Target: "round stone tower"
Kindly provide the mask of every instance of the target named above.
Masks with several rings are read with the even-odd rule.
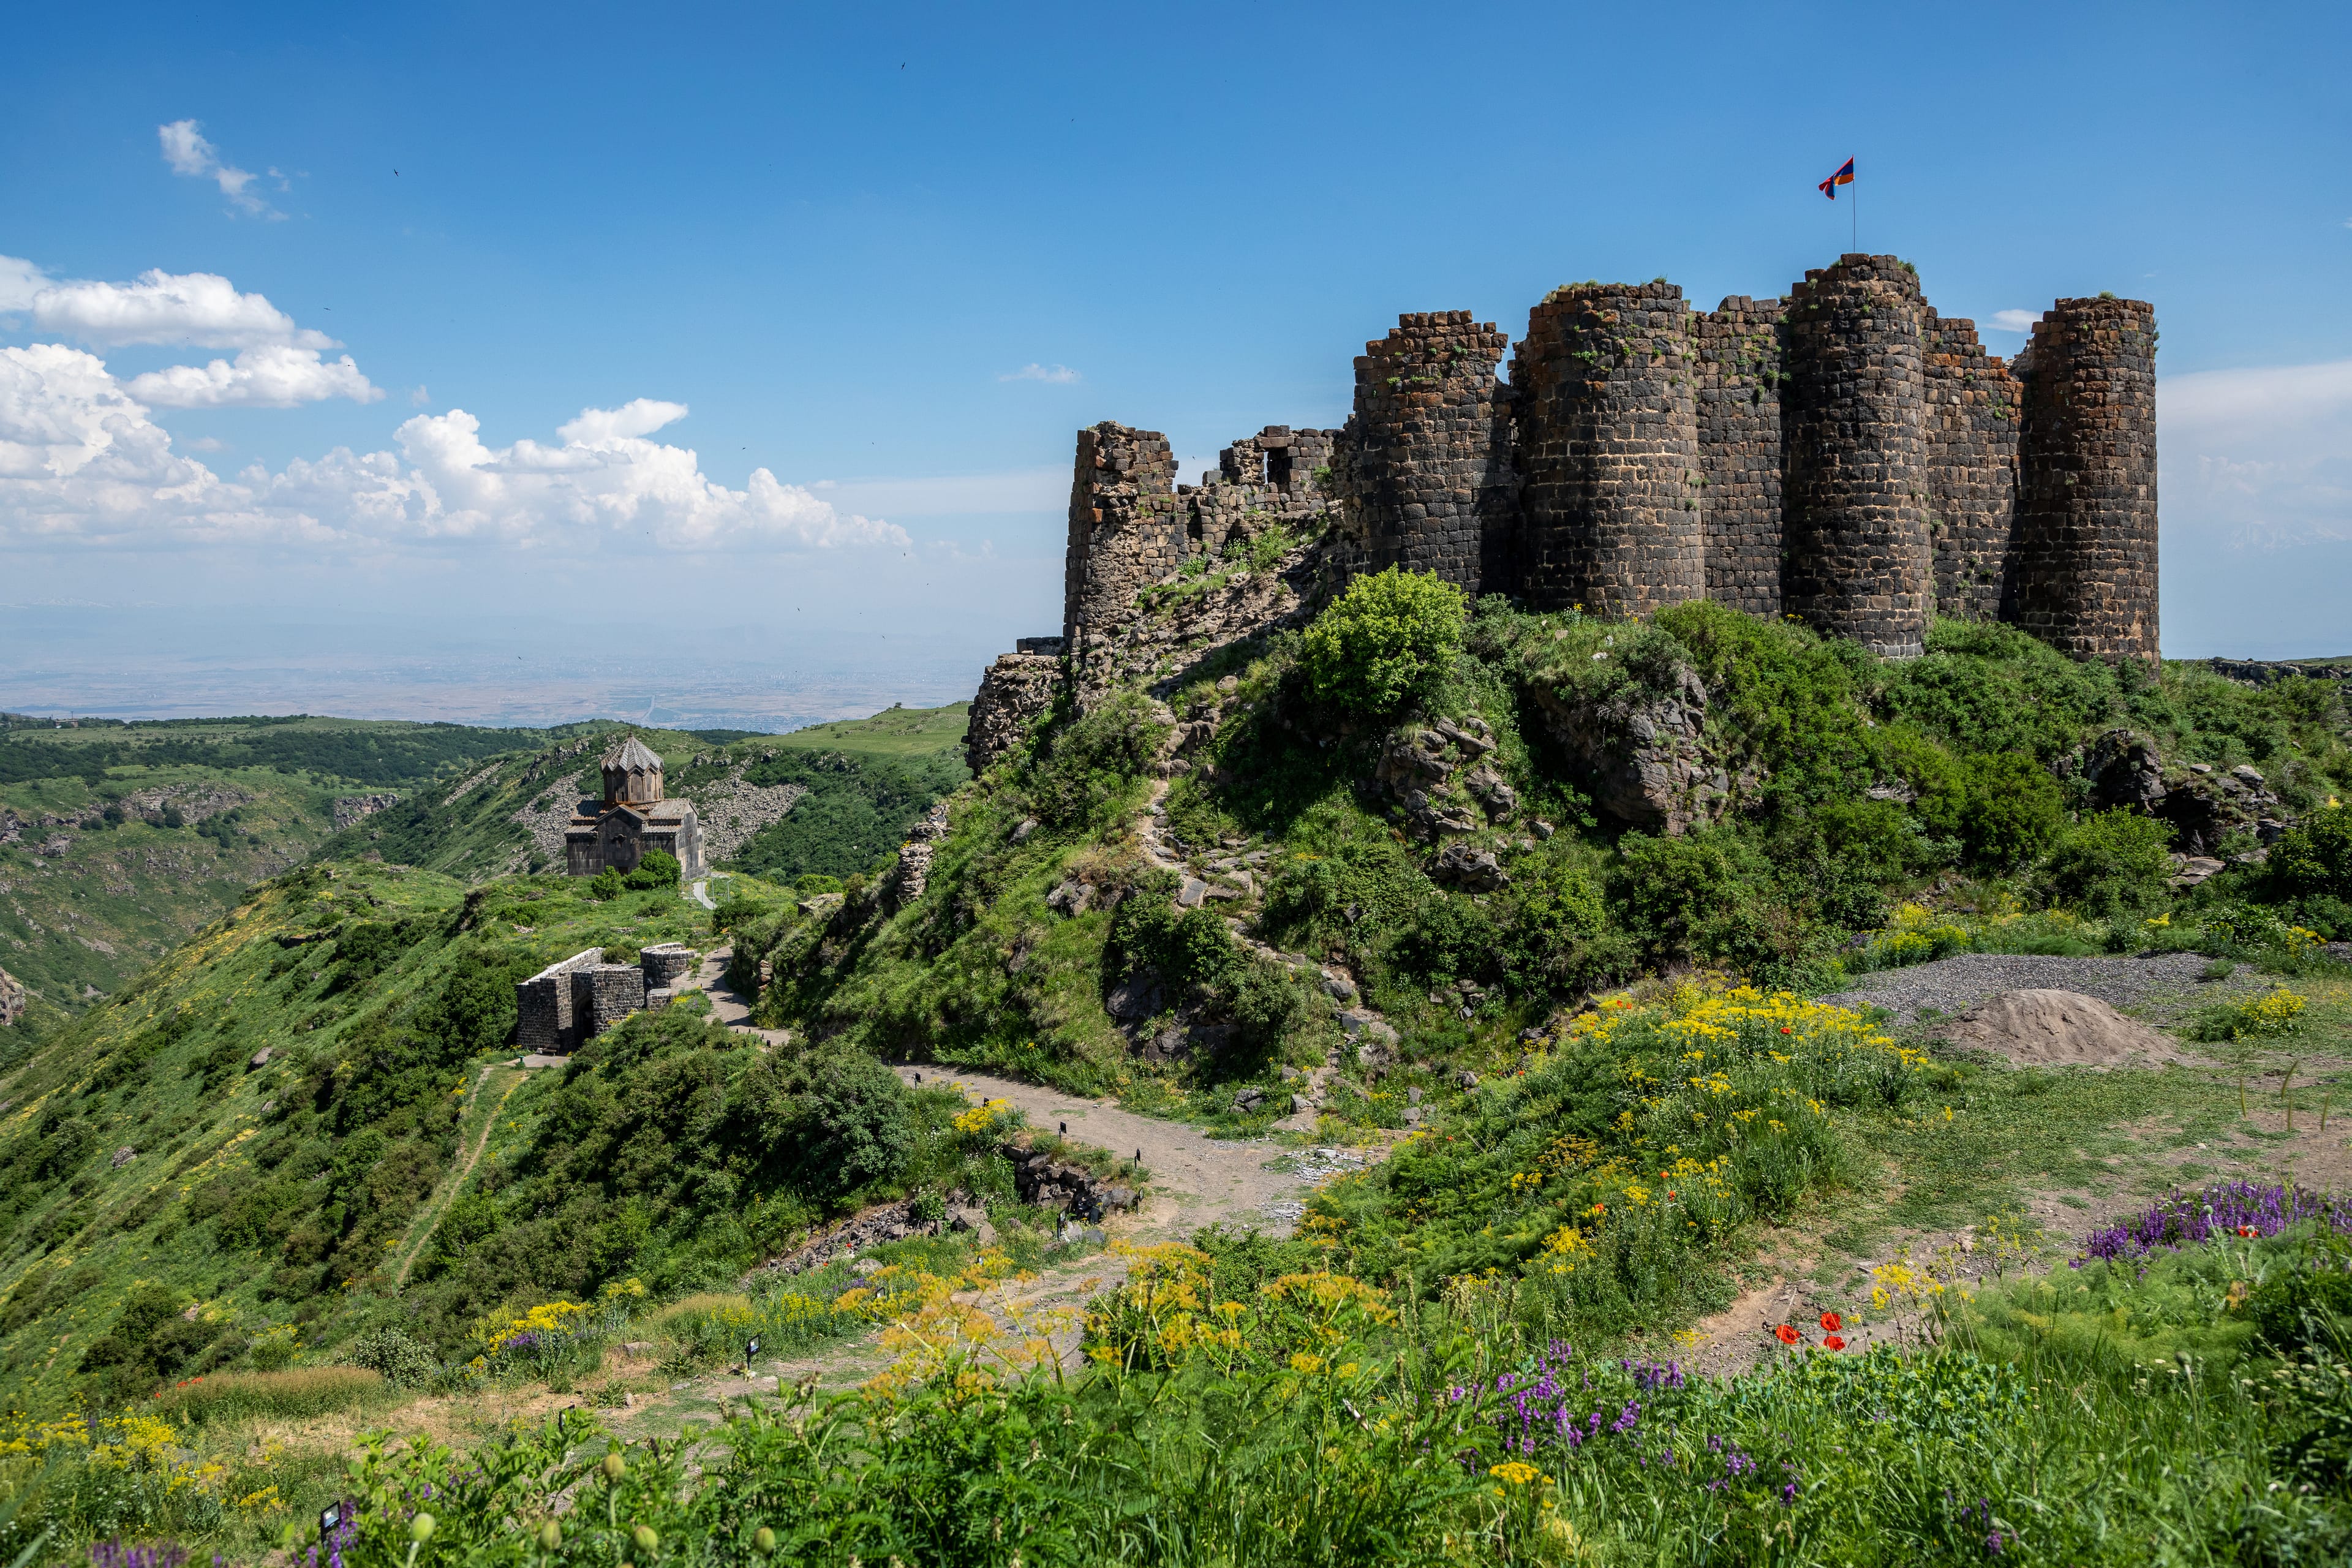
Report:
[[[1397,327],[1356,360],[1355,411],[1344,437],[1349,447],[1342,489],[1366,563],[1375,572],[1394,564],[1409,571],[1430,571],[1474,594],[1496,587],[1510,491],[1507,422],[1498,417],[1496,370],[1507,339],[1489,323],[1475,323],[1467,310],[1405,313]]]
[[[663,760],[633,735],[620,747],[606,755],[602,763],[604,803],[607,807],[617,805],[645,805],[660,802],[664,797]]]
[[[1784,607],[1826,633],[1847,637],[1885,658],[1920,655],[1934,596],[1923,332],[1925,305],[1915,271],[1895,257],[1847,254],[1832,268],[1811,270],[1789,300],[1785,342],[1788,383],[1784,387]]]
[[[1693,319],[1677,285],[1585,283],[1558,288],[1535,308],[1513,363],[1512,388],[1518,424],[1515,461],[1519,482],[1518,563],[1520,589],[1530,608],[1547,610],[1581,605],[1589,612],[1617,618],[1635,616],[1707,593],[1696,404],[1697,349]]]
[[[2153,308],[2146,301],[2105,298],[2060,300],[2038,324],[2018,368],[2024,388],[2025,416],[2010,583],[2016,625],[2075,657],[2155,658],[2158,656],[2157,470]]]

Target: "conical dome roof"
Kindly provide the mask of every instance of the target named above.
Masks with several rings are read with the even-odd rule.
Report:
[[[603,764],[605,768],[622,770],[662,769],[662,760],[633,734],[620,747],[604,757]]]

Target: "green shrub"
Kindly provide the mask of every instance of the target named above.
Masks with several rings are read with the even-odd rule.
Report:
[[[426,1347],[394,1327],[385,1326],[363,1333],[345,1347],[341,1359],[350,1367],[370,1370],[390,1384],[413,1388],[427,1386],[440,1372],[440,1364]]]
[[[1965,798],[1958,826],[1965,853],[1979,868],[2004,872],[2039,858],[2057,840],[2066,826],[2063,798],[2055,779],[2030,756],[2013,752],[1970,756],[1962,765]]]
[[[1165,731],[1140,693],[1124,692],[1053,732],[1024,781],[1030,807],[1043,823],[1060,830],[1102,822],[1132,794],[1137,783],[1154,763]]]
[[[1392,566],[1381,574],[1356,578],[1340,596],[1319,614],[1305,633],[1304,664],[1310,685],[1320,699],[1365,714],[1388,713],[1426,689],[1448,666],[1464,644],[1465,603],[1460,589],[1431,574],[1405,573]]]
[[[607,868],[588,881],[587,889],[593,898],[600,901],[609,902],[620,897],[628,889],[624,877],[616,870]]]
[[[666,851],[656,849],[646,852],[636,868],[623,877],[624,886],[630,890],[642,891],[675,889],[680,882],[682,868],[677,859]]]
[[[2123,809],[2086,816],[2063,835],[2045,868],[2043,881],[2052,899],[2086,918],[2109,921],[2143,916],[2169,902],[2169,830],[2162,821]]]
[[[2352,811],[2338,806],[2320,808],[2282,837],[2272,848],[2268,865],[2272,879],[2284,893],[2336,900],[2352,900]]]

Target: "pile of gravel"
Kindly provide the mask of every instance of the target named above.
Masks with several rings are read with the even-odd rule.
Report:
[[[1954,1016],[2008,991],[2059,990],[2092,996],[2116,1007],[2132,1007],[2160,997],[2168,1000],[2195,990],[2210,960],[2194,953],[2168,953],[2139,957],[2067,957],[2018,954],[1965,953],[1928,963],[1864,975],[1850,989],[1821,999],[1843,1006],[1874,1005],[1887,1009],[1902,1023],[1916,1022],[1923,1008]]]

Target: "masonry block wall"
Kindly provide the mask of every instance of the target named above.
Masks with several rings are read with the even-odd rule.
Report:
[[[1700,315],[1667,283],[1566,285],[1535,307],[1507,380],[1496,377],[1507,339],[1464,310],[1409,313],[1355,362],[1354,412],[1339,432],[1271,426],[1232,443],[1200,485],[1175,486],[1167,440],[1108,422],[1080,432],[1072,501],[1063,652],[1085,668],[1087,628],[1122,627],[1135,614],[1137,591],[1277,520],[1327,534],[1318,570],[1326,584],[1391,566],[1433,572],[1469,592],[1628,617],[1702,595],[1762,616],[1792,614],[1890,658],[1920,654],[1930,614],[2010,620],[2079,657],[2154,658],[2158,649],[2153,310],[2145,301],[2061,300],[2012,364],[1987,353],[1970,321],[1942,318],[1925,301],[1915,269],[1894,257],[1851,254],[1808,274],[1785,300],[1735,296]],[[1031,706],[1034,674],[1000,664],[990,682],[1024,692],[1006,712]]]
[[[518,1020],[518,1044],[524,1052],[552,1055],[568,1054],[578,1038],[571,976],[572,972],[603,960],[602,948],[592,948],[552,964],[517,985]]]
[[[575,968],[567,975],[572,986],[573,1020],[581,1040],[594,1038],[645,1005],[646,989],[645,973],[639,965],[609,963],[599,961]]]
[[[1785,352],[1790,380],[1784,394],[1784,604],[1819,629],[1857,641],[1882,656],[1906,658],[1921,653],[1933,596],[1933,556],[1928,527],[1923,343],[1926,309],[1915,275],[1893,257],[1847,256],[1832,268],[1811,270],[1788,301]]]
[[[1679,287],[1657,281],[1647,285],[1584,284],[1563,287],[1536,307],[1512,366],[1518,508],[1517,579],[1518,593],[1534,610],[1581,607],[1612,618],[1636,616],[1708,592],[1700,501],[1704,484],[1696,414],[1697,342]]]
[[[2056,647],[2081,657],[2155,658],[2158,647],[2154,310],[2147,302],[2104,298],[2060,300],[2035,327],[2029,351],[2019,498],[2012,549],[2010,619]]]
[[[1346,472],[1340,493],[1350,502],[1360,551],[1370,570],[1430,571],[1474,594],[1505,588],[1514,502],[1506,405],[1499,403],[1496,371],[1507,340],[1489,323],[1475,323],[1467,310],[1410,313],[1356,361],[1355,410],[1342,437]]]
[[[2022,389],[2012,369],[1985,352],[1970,320],[1940,317],[1931,309],[1925,313],[1925,398],[1928,447],[1929,511],[1937,612],[1984,621],[2000,618],[2005,596],[2006,571],[2015,512]]]
[[[1717,310],[1696,318],[1698,355],[1697,421],[1703,485],[1702,504],[1706,596],[1755,615],[1776,618],[1781,612],[1782,469],[1781,388],[1784,368],[1780,340],[1781,299],[1726,298]]]
[[[1135,593],[1175,570],[1184,556],[1184,530],[1173,509],[1174,460],[1165,436],[1107,422],[1080,432],[1069,513],[1066,566],[1064,637],[1076,648],[1086,628],[1120,624],[1129,616]]]

